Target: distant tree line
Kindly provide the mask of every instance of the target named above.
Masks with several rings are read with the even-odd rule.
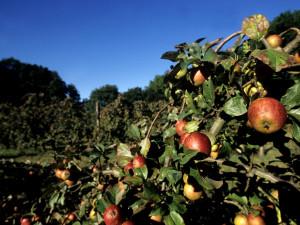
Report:
[[[126,139],[126,133],[129,126],[133,120],[137,120],[141,117],[146,117],[149,119],[155,113],[148,108],[152,106],[148,102],[156,102],[164,98],[163,89],[163,76],[156,76],[154,80],[150,82],[149,86],[144,89],[138,87],[130,89],[126,92],[120,93],[116,85],[105,85],[92,91],[89,99],[81,100],[78,92],[76,88],[73,84],[66,84],[55,71],[51,71],[44,67],[20,62],[16,59],[11,58],[0,61],[0,148],[5,149],[9,148],[18,149],[38,149],[42,150],[49,149],[69,149],[73,150],[85,148],[97,143],[108,143],[115,140],[121,141]],[[141,110],[138,119],[135,112]],[[99,105],[99,111],[96,115],[96,106]],[[142,105],[144,106],[138,109],[136,105]]]

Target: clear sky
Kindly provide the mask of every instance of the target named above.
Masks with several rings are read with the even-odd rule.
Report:
[[[242,19],[256,13],[262,13],[270,20],[286,10],[300,10],[300,0],[210,0],[206,1],[198,0],[98,0],[0,0],[0,59],[13,57],[23,62],[41,65],[58,72],[64,81],[75,84],[82,98],[87,98],[92,90],[107,84],[116,84],[121,92],[137,86],[144,88],[157,74],[162,74],[171,66],[170,62],[160,59],[161,53],[173,49],[174,45],[181,42],[191,42],[200,37],[207,37],[208,41],[220,37],[224,37],[240,29]]]

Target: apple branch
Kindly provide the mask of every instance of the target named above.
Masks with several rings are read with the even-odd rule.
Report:
[[[285,31],[280,34],[280,36],[281,36],[291,31],[293,31],[297,33],[296,37],[286,45],[283,49],[285,52],[289,53],[293,51],[293,49],[297,48],[300,42],[300,30],[298,28],[292,27]]]
[[[239,31],[235,32],[227,37],[221,42],[220,43],[217,47],[216,46],[215,52],[217,52],[229,41],[235,37],[243,33],[241,32],[243,31]]]

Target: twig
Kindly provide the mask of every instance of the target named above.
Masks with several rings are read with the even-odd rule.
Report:
[[[146,136],[145,139],[149,138],[150,134],[154,124],[158,118],[158,117],[161,113],[163,111],[168,107],[168,104],[166,105],[157,113],[155,117],[151,123],[150,127],[149,128]]]
[[[235,32],[227,37],[221,42],[220,43],[217,47],[216,46],[215,52],[218,52],[228,41],[237,36],[243,33],[241,32],[243,31],[239,31]]]
[[[291,41],[283,48],[284,52],[290,53],[292,50],[298,46],[298,43],[300,43],[300,30],[298,28],[292,27],[285,31],[280,34],[280,36],[284,35],[286,33],[291,31],[295,31],[297,34],[295,38]]]

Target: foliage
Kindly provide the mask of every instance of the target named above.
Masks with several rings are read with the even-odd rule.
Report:
[[[300,69],[293,56],[284,46],[274,49],[270,48],[264,39],[269,32],[267,19],[261,15],[254,15],[244,20],[241,31],[233,33],[227,39],[204,43],[203,37],[191,43],[182,43],[175,46],[175,50],[164,53],[161,58],[170,60],[173,64],[166,75],[164,92],[168,99],[167,103],[155,103],[151,106],[148,102],[139,101],[129,104],[120,96],[101,110],[99,126],[103,126],[96,135],[116,135],[115,143],[106,143],[102,140],[94,149],[63,158],[58,156],[51,175],[57,177],[34,203],[26,216],[33,218],[37,214],[41,218],[34,224],[72,224],[76,225],[103,224],[103,214],[108,205],[114,204],[121,208],[123,221],[132,220],[137,224],[154,224],[151,216],[158,216],[165,225],[200,224],[232,224],[236,213],[251,216],[258,216],[268,224],[300,224],[299,211],[290,202],[298,202],[300,198],[300,181],[299,177],[300,153],[299,95]],[[247,112],[250,104],[255,100],[267,96],[279,100],[287,112],[284,126],[272,134],[261,134],[249,124]],[[176,120],[186,120],[185,133],[200,132],[208,137],[211,145],[210,154],[200,152],[186,148],[185,140],[177,135],[175,127]],[[194,75],[199,70],[204,74],[205,80],[200,86],[195,84]],[[239,37],[230,49],[222,51],[222,46],[235,37]],[[69,219],[70,212],[75,214],[75,222]],[[143,161],[139,166],[135,166],[137,157]],[[61,177],[62,170],[70,176]],[[83,156],[87,156],[86,163],[82,164]],[[188,190],[196,196],[192,197],[186,192]],[[111,136],[107,136],[103,139],[115,139]],[[101,134],[106,129],[111,130]]]

